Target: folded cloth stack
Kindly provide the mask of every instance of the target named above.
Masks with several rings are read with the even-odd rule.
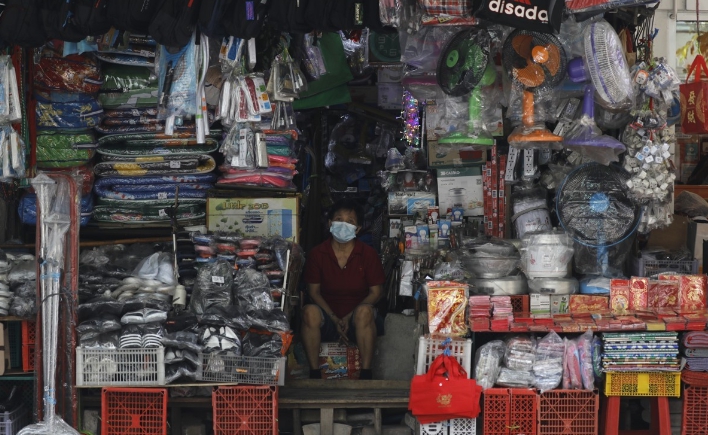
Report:
[[[92,129],[101,121],[103,111],[96,98],[102,82],[100,63],[91,55],[72,55],[64,57],[59,53],[49,48],[44,48],[33,76],[35,95],[37,102],[36,109],[37,127],[36,150],[37,167],[42,169],[53,168],[72,168],[86,164],[93,157],[96,140]]]
[[[683,353],[686,358],[686,370],[690,371],[703,372],[708,371],[708,331],[692,331],[683,334],[681,342]]]
[[[297,174],[296,166],[298,162],[295,147],[295,142],[292,135],[288,133],[271,132],[265,135],[268,160],[266,168],[258,168],[256,156],[257,151],[255,141],[249,145],[242,146],[235,133],[239,130],[234,126],[227,136],[221,149],[224,154],[226,163],[219,168],[223,174],[217,184],[232,186],[247,185],[295,190],[296,188],[292,181],[293,177]]]
[[[678,334],[674,332],[645,332],[641,333],[603,333],[603,345],[602,364],[605,371],[675,371],[680,369],[679,358]]]
[[[32,193],[26,193],[21,197],[18,209],[19,217],[23,224],[36,226],[37,214],[36,202],[37,202],[36,194]],[[83,226],[87,225],[93,214],[94,200],[93,195],[89,194],[82,197],[80,205],[81,209],[80,225]]]
[[[99,50],[96,56],[103,62],[104,78],[99,99],[105,112],[95,131],[103,135],[98,141],[97,150],[100,160],[93,169],[97,178],[95,189],[97,199],[93,217],[95,221],[127,224],[168,223],[174,214],[171,208],[179,198],[176,218],[184,223],[198,223],[206,217],[206,191],[212,187],[216,177],[210,174],[217,166],[210,154],[218,148],[218,134],[213,135],[203,144],[196,144],[194,123],[175,121],[174,135],[164,135],[165,121],[158,108],[159,78],[153,73],[157,48],[154,39],[132,35],[116,47],[116,36],[110,32],[97,40]]]

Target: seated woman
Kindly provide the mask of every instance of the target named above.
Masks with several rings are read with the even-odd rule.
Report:
[[[321,341],[337,341],[341,338],[357,343],[361,358],[360,379],[372,379],[371,366],[376,337],[383,333],[383,322],[374,307],[382,295],[382,286],[386,279],[377,251],[355,238],[363,221],[363,211],[355,201],[345,199],[334,204],[329,215],[329,225],[332,238],[313,248],[307,257],[305,279],[312,304],[303,308],[302,338],[310,367],[310,378],[315,379],[321,378],[318,362]]]

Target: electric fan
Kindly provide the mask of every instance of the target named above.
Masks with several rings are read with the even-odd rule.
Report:
[[[575,260],[576,270],[581,273],[608,276],[617,275],[617,270],[612,266],[619,266],[619,274],[623,263],[621,258],[628,251],[619,245],[635,233],[641,218],[641,208],[628,197],[627,181],[631,177],[623,170],[614,166],[606,166],[596,163],[590,163],[578,167],[565,178],[557,192],[556,209],[559,220],[563,228],[571,235],[575,243]]]
[[[582,155],[601,164],[607,165],[611,162],[618,161],[618,156],[626,149],[623,143],[612,137],[603,134],[596,124],[594,118],[594,91],[591,86],[586,86],[583,104],[583,113],[580,119],[574,122],[571,128],[565,136],[563,141],[565,147],[573,150],[577,150]]]
[[[490,136],[483,136],[483,122],[481,118],[481,102],[482,96],[481,89],[494,84],[496,80],[496,71],[493,64],[489,63],[489,51],[490,39],[488,34],[483,30],[473,28],[460,32],[450,40],[443,50],[438,62],[437,71],[437,81],[442,90],[450,96],[462,96],[471,93],[468,104],[468,123],[466,131],[456,131],[438,140],[443,144],[462,144],[492,146],[494,142]]]
[[[489,39],[484,31],[475,28],[471,28],[458,33],[447,43],[442,52],[437,65],[437,80],[439,85],[447,95],[456,96],[462,96],[470,93],[481,80],[487,66],[489,55]]]
[[[568,74],[573,82],[582,83],[591,80],[598,97],[598,103],[603,107],[611,111],[624,111],[631,107],[634,97],[630,72],[619,37],[610,24],[603,19],[587,26],[583,35],[585,57],[571,60],[568,65]]]
[[[504,67],[515,83],[523,87],[522,108],[522,125],[516,128],[508,138],[510,144],[526,142],[531,142],[537,145],[541,142],[560,142],[563,138],[552,133],[546,128],[544,123],[535,121],[534,92],[549,91],[560,83],[565,74],[567,63],[566,53],[558,39],[555,35],[517,29],[508,36],[503,47],[503,57]]]

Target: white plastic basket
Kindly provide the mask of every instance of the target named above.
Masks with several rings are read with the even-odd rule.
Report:
[[[425,374],[435,358],[443,353],[446,349],[450,349],[450,355],[458,361],[466,371],[469,379],[471,373],[472,351],[472,341],[468,339],[439,337],[421,336],[419,339],[416,366],[416,374],[420,375]],[[448,340],[449,344],[443,344]]]
[[[93,387],[128,386],[148,386],[165,385],[164,347],[155,348],[123,349],[98,349],[77,347],[76,352],[76,384],[80,387],[89,386]]]
[[[284,386],[286,357],[274,358],[239,356],[227,355],[216,353],[200,353],[201,364],[197,371],[197,380],[220,383],[234,383],[258,385]]]
[[[29,424],[29,410],[23,406],[12,411],[8,411],[0,413],[0,435],[15,435],[21,429]]]
[[[419,424],[420,429],[418,435],[476,435],[476,419],[453,419],[440,422],[427,424]]]

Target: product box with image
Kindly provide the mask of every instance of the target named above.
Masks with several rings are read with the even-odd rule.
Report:
[[[550,306],[551,314],[565,314],[569,313],[570,301],[570,295],[550,295]]]
[[[413,215],[420,212],[422,216],[427,216],[428,207],[436,205],[436,195],[433,193],[412,191],[414,192],[389,192],[388,199],[388,213],[391,215]]]
[[[476,150],[464,145],[446,144],[441,144],[437,141],[428,141],[428,163],[430,168],[458,167],[465,166],[478,165],[486,161],[487,155],[486,150]]]
[[[484,202],[482,178],[481,166],[474,166],[470,167],[466,167],[443,169],[437,169],[437,180],[440,214],[444,215],[454,207],[460,207],[464,209],[464,216],[480,216],[484,214]]]
[[[207,226],[209,231],[222,231],[231,232],[240,231],[245,237],[264,236],[269,237],[278,235],[290,241],[299,242],[299,200],[297,196],[287,198],[207,198]]]
[[[530,294],[530,310],[532,314],[549,314],[551,311],[551,296],[546,294]]]
[[[319,367],[322,373],[322,378],[330,380],[339,379],[358,379],[360,370],[361,363],[359,349],[355,346],[347,346],[336,343],[322,343],[320,346],[319,359]]]

